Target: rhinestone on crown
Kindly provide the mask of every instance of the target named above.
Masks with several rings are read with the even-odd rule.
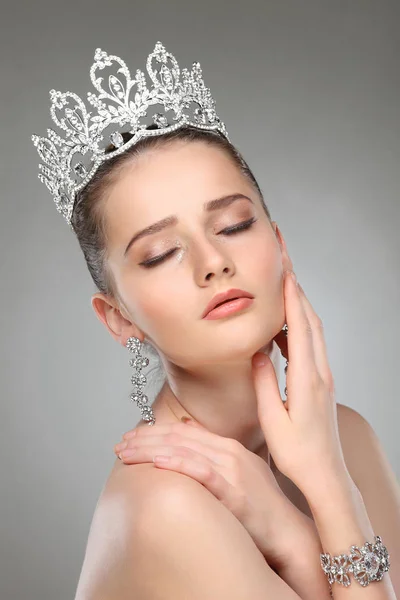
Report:
[[[81,98],[74,93],[50,90],[51,105],[50,109],[51,117],[58,127],[66,133],[63,138],[52,129],[47,129],[48,137],[43,137],[33,134],[31,138],[44,164],[39,164],[39,178],[53,196],[57,209],[64,217],[71,228],[71,217],[76,193],[88,183],[101,163],[123,152],[143,137],[161,135],[188,125],[222,134],[230,141],[224,124],[216,114],[214,100],[204,83],[200,63],[195,61],[190,72],[187,68],[180,69],[174,56],[158,41],[147,59],[146,68],[152,83],[151,88],[147,87],[144,73],[138,69],[133,79],[124,61],[97,48],[94,57],[95,61],[90,70],[90,78],[98,94],[87,92],[88,101],[97,111],[89,112]],[[105,88],[101,85],[105,78],[98,76],[98,71],[118,66],[117,75],[109,74]],[[161,105],[164,111],[149,115],[149,108],[153,105]],[[144,118],[150,116],[157,129],[146,130],[149,123],[143,122]],[[123,132],[131,134],[131,139],[124,143]],[[116,149],[105,153],[110,141]],[[161,65],[157,70],[155,63]],[[110,131],[105,135],[107,127]]]

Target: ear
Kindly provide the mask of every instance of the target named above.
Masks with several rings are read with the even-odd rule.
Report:
[[[284,271],[289,270],[293,270],[293,264],[288,254],[285,240],[276,222],[272,220],[272,226],[274,230],[279,244],[281,248],[282,256],[282,263]]]
[[[143,340],[144,336],[143,332],[132,322],[123,316],[120,309],[116,304],[115,300],[102,293],[95,293],[91,299],[91,303],[97,317],[105,326],[114,339],[124,346],[125,346],[128,338],[132,336],[138,337],[139,339]]]

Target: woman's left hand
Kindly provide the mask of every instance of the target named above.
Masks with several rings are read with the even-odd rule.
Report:
[[[228,508],[246,529],[270,566],[279,572],[291,565],[295,565],[305,547],[317,548],[319,544],[319,538],[313,521],[294,506],[281,490],[269,466],[261,457],[246,449],[239,441],[214,434],[194,420],[189,424],[177,423],[140,427],[123,435],[124,441],[114,447],[114,451],[127,464],[150,462],[154,461],[156,466],[179,472],[193,478],[203,485]],[[167,456],[167,462],[163,463],[153,460],[160,455]],[[126,455],[131,449],[135,449],[134,454]],[[126,445],[125,450],[121,449],[122,444]]]
[[[310,505],[319,501],[319,496],[330,484],[352,490],[355,486],[345,463],[338,428],[334,383],[328,360],[322,322],[301,287],[291,275],[294,272],[286,272],[284,283],[284,292],[286,319],[288,330],[286,339],[283,329],[275,339],[288,363],[286,378],[287,400],[282,402],[275,370],[269,357],[258,352],[253,358],[253,370],[258,406],[258,417],[270,452],[278,469],[301,490]],[[261,358],[264,365],[254,366]]]

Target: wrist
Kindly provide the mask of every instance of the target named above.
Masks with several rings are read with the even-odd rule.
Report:
[[[351,481],[342,482],[328,481],[325,494],[321,494],[309,503],[314,520],[324,551],[333,555],[345,553],[353,545],[362,546],[366,540],[373,542],[374,533],[362,496],[356,485]]]
[[[296,510],[296,519],[291,522],[290,527],[290,532],[286,535],[281,536],[281,540],[286,538],[287,544],[281,549],[280,560],[275,562],[274,567],[280,574],[288,568],[298,567],[300,571],[305,564],[309,565],[311,561],[319,560],[319,556],[323,549],[317,528],[312,518]]]
[[[359,490],[347,470],[338,474],[334,473],[316,478],[319,484],[318,487],[307,493],[303,492],[309,505],[309,506],[315,521],[315,516],[331,510],[340,502],[346,503],[351,502],[357,502],[362,498]]]
[[[309,600],[317,598],[320,600],[328,600],[332,597],[330,593],[330,587],[326,575],[321,568],[320,561],[320,555],[323,551],[321,543],[314,523],[309,530],[309,534],[303,540],[302,544],[294,554],[292,559],[287,561],[279,567],[276,571],[280,578],[284,581],[302,598]]]

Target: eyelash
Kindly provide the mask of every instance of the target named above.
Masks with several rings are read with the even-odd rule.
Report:
[[[253,218],[238,225],[230,228],[226,228],[219,233],[225,233],[225,235],[233,235],[242,231],[250,229],[257,219],[253,217]],[[160,256],[138,264],[146,268],[151,268],[163,262],[168,257],[173,254],[176,250],[176,248],[169,250],[166,254]]]

